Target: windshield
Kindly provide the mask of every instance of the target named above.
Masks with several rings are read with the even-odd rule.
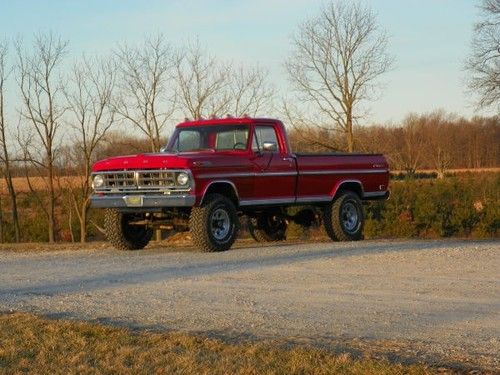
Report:
[[[212,150],[216,151],[227,150],[246,150],[247,148],[249,129],[247,125],[224,125],[222,126],[198,126],[179,128],[176,130],[166,149],[167,152],[184,152],[204,150]]]

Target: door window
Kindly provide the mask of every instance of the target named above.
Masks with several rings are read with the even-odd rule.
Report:
[[[216,150],[245,150],[247,146],[248,132],[248,128],[236,128],[217,133],[216,140]]]

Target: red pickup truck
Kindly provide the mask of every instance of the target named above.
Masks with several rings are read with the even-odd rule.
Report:
[[[91,207],[105,208],[105,229],[108,240],[119,249],[140,249],[147,245],[156,229],[190,230],[195,244],[204,251],[227,251],[236,239],[240,223],[240,216],[246,216],[250,233],[258,241],[284,241],[287,224],[292,221],[307,226],[321,220],[329,236],[334,240],[361,240],[364,220],[362,201],[388,198],[389,166],[383,155],[334,153],[330,154],[292,154],[282,122],[274,119],[248,118],[226,118],[182,122],[177,126],[168,144],[161,152],[109,158],[94,164],[92,178],[94,191],[91,200]],[[288,215],[289,206],[301,206],[306,207],[294,215]]]

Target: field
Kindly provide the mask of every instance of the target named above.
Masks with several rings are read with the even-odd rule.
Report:
[[[56,186],[59,186],[63,188],[79,186],[84,178],[80,176],[64,176],[58,178],[54,180]],[[16,192],[21,194],[30,192],[29,185],[25,177],[14,177],[13,180],[13,184]],[[37,177],[30,177],[30,181],[32,188],[36,191],[45,191],[47,188],[47,178]],[[8,194],[7,186],[4,179],[0,179],[0,194],[4,195],[4,196]]]

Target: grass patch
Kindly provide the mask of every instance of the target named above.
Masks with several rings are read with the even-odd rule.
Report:
[[[215,339],[202,338],[178,333],[133,332],[127,329],[109,327],[97,324],[45,319],[24,313],[0,314],[0,373],[12,374],[23,373],[80,374],[100,373],[107,374],[168,374],[177,373],[200,374],[432,374],[434,370],[423,365],[410,365],[394,364],[383,360],[365,359],[353,359],[347,354],[335,355],[325,350],[308,347],[299,347],[287,348],[269,344],[227,344]]]

